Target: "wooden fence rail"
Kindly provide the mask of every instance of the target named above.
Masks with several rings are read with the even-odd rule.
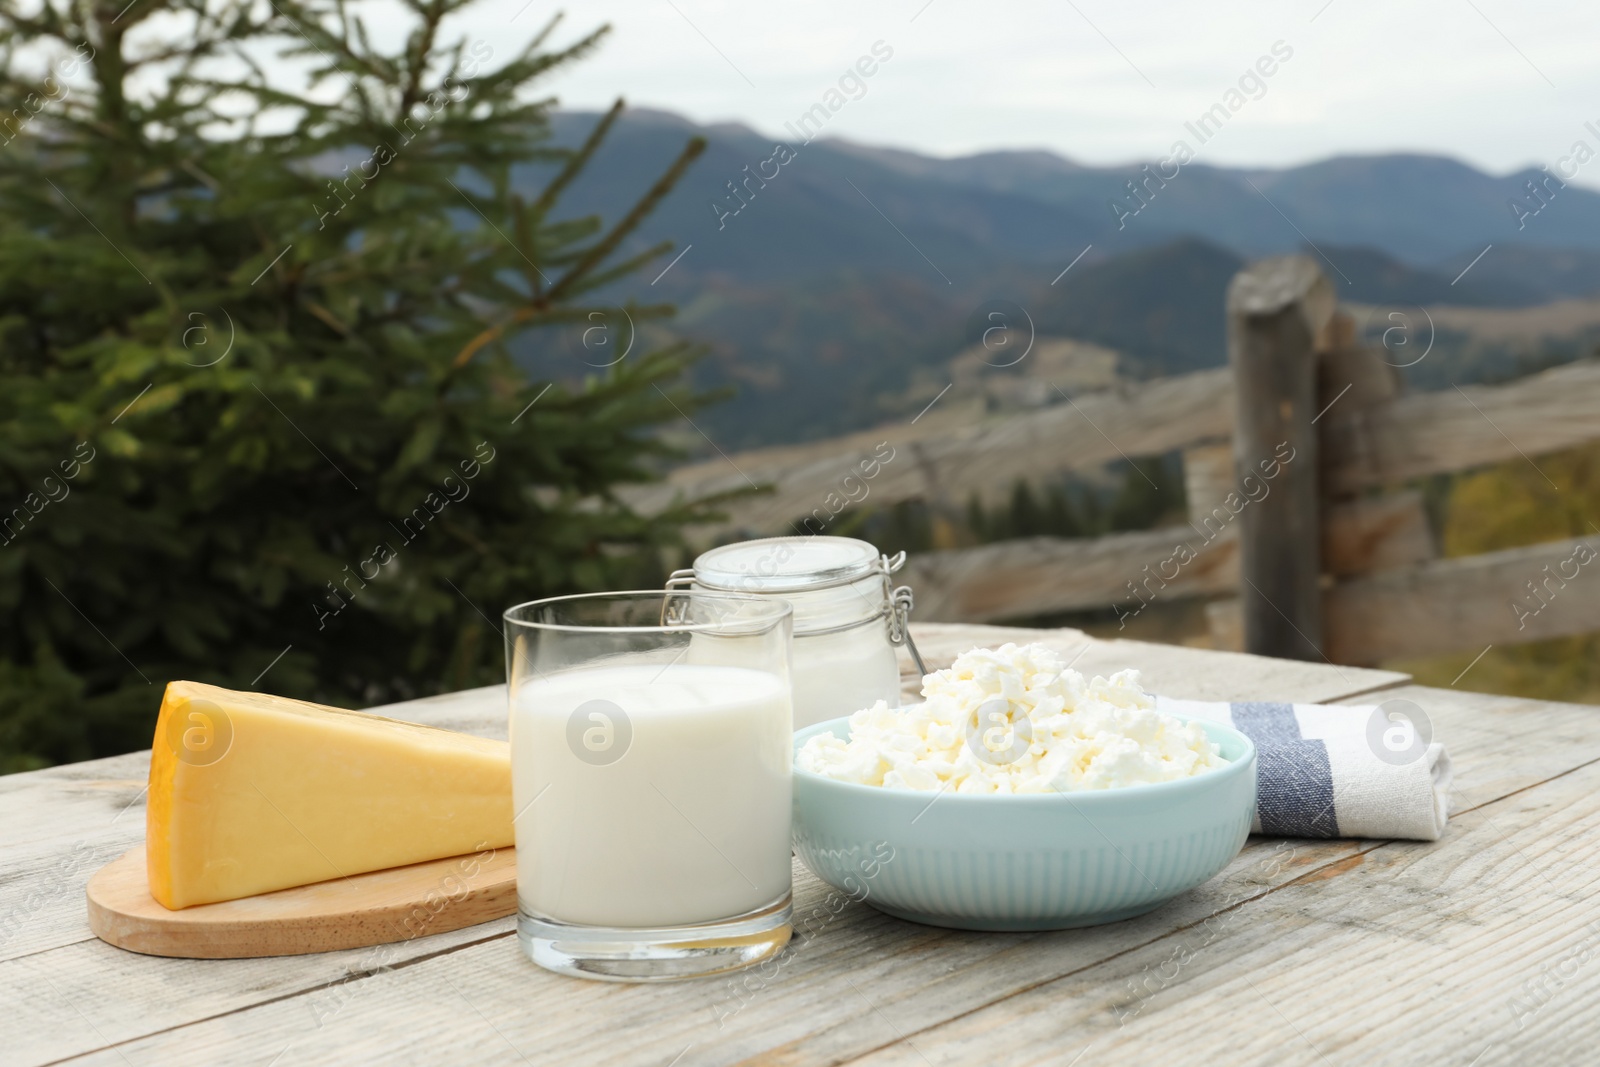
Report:
[[[1379,352],[1355,345],[1352,321],[1333,307],[1333,293],[1313,260],[1284,257],[1253,264],[1236,278],[1229,292],[1230,367],[1078,397],[1040,410],[994,417],[952,433],[948,425],[906,423],[819,444],[758,450],[681,468],[665,483],[633,494],[641,509],[761,482],[774,491],[737,501],[727,523],[698,532],[705,537],[827,531],[829,517],[850,501],[881,506],[915,498],[957,506],[973,495],[998,503],[1016,480],[1098,468],[1121,458],[1182,452],[1189,515],[1187,525],[1086,539],[1035,537],[915,555],[908,565],[919,620],[982,622],[1109,607],[1128,620],[1156,600],[1242,594],[1207,606],[1217,644],[1276,655],[1362,664],[1600,631],[1600,528],[1593,535],[1459,559],[1440,559],[1416,478],[1540,455],[1600,440],[1600,360],[1573,363],[1507,384],[1401,396],[1398,375]]]
[[[728,509],[727,522],[693,532],[704,538],[735,531],[773,533],[807,531],[792,526],[826,506],[830,494],[842,500],[861,493],[876,506],[920,498],[963,504],[973,493],[990,504],[1002,499],[1018,477],[1097,469],[1124,456],[1156,456],[1204,441],[1226,441],[1233,423],[1231,378],[1227,370],[1213,370],[1081,397],[1043,409],[996,417],[954,432],[936,423],[892,425],[819,444],[761,449],[678,468],[664,483],[634,490],[627,498],[647,514],[660,509],[678,495],[691,499],[759,484],[773,485],[773,492],[736,501]],[[860,465],[873,459],[885,444],[893,455],[871,478],[861,478]]]
[[[1323,480],[1330,494],[1351,493],[1433,474],[1446,473],[1564,449],[1600,438],[1600,361],[1589,360],[1549,370],[1505,385],[1462,387],[1439,392],[1404,396],[1374,407],[1331,411],[1321,432],[1329,457]]]

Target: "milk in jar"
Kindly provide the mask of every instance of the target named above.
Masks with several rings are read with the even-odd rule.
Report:
[[[691,569],[674,573],[672,584],[688,584],[691,589],[759,595],[787,600],[794,608],[792,663],[794,726],[798,729],[867,708],[881,700],[895,707],[899,704],[900,681],[895,645],[911,643],[906,628],[911,599],[909,587],[891,588],[890,577],[904,560],[904,553],[890,560],[872,545],[856,539],[818,535],[769,538],[735,543],[701,553]]]

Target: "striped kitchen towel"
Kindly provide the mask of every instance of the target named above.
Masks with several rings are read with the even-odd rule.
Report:
[[[1250,737],[1257,747],[1257,812],[1252,831],[1271,836],[1315,838],[1395,838],[1438,841],[1446,826],[1452,769],[1445,747],[1433,740],[1426,715],[1411,701],[1392,700],[1380,705],[1348,706],[1253,702],[1215,703],[1156,697],[1160,711],[1228,724]]]

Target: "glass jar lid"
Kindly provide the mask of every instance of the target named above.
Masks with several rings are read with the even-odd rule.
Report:
[[[879,549],[862,540],[829,536],[787,536],[739,542],[708,550],[694,560],[693,573],[695,582],[704,588],[749,593],[797,592],[853,582],[881,570]]]

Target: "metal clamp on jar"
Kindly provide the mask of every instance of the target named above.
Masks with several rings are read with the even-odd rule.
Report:
[[[890,577],[906,562],[904,551],[891,558],[863,540],[829,536],[788,536],[740,542],[709,550],[696,559],[692,568],[673,572],[667,586],[774,596],[794,605],[792,659],[795,729],[845,715],[883,700],[893,707],[899,705],[899,673],[894,646],[905,644],[920,673],[927,673],[907,627],[914,597],[909,586],[893,587]]]

